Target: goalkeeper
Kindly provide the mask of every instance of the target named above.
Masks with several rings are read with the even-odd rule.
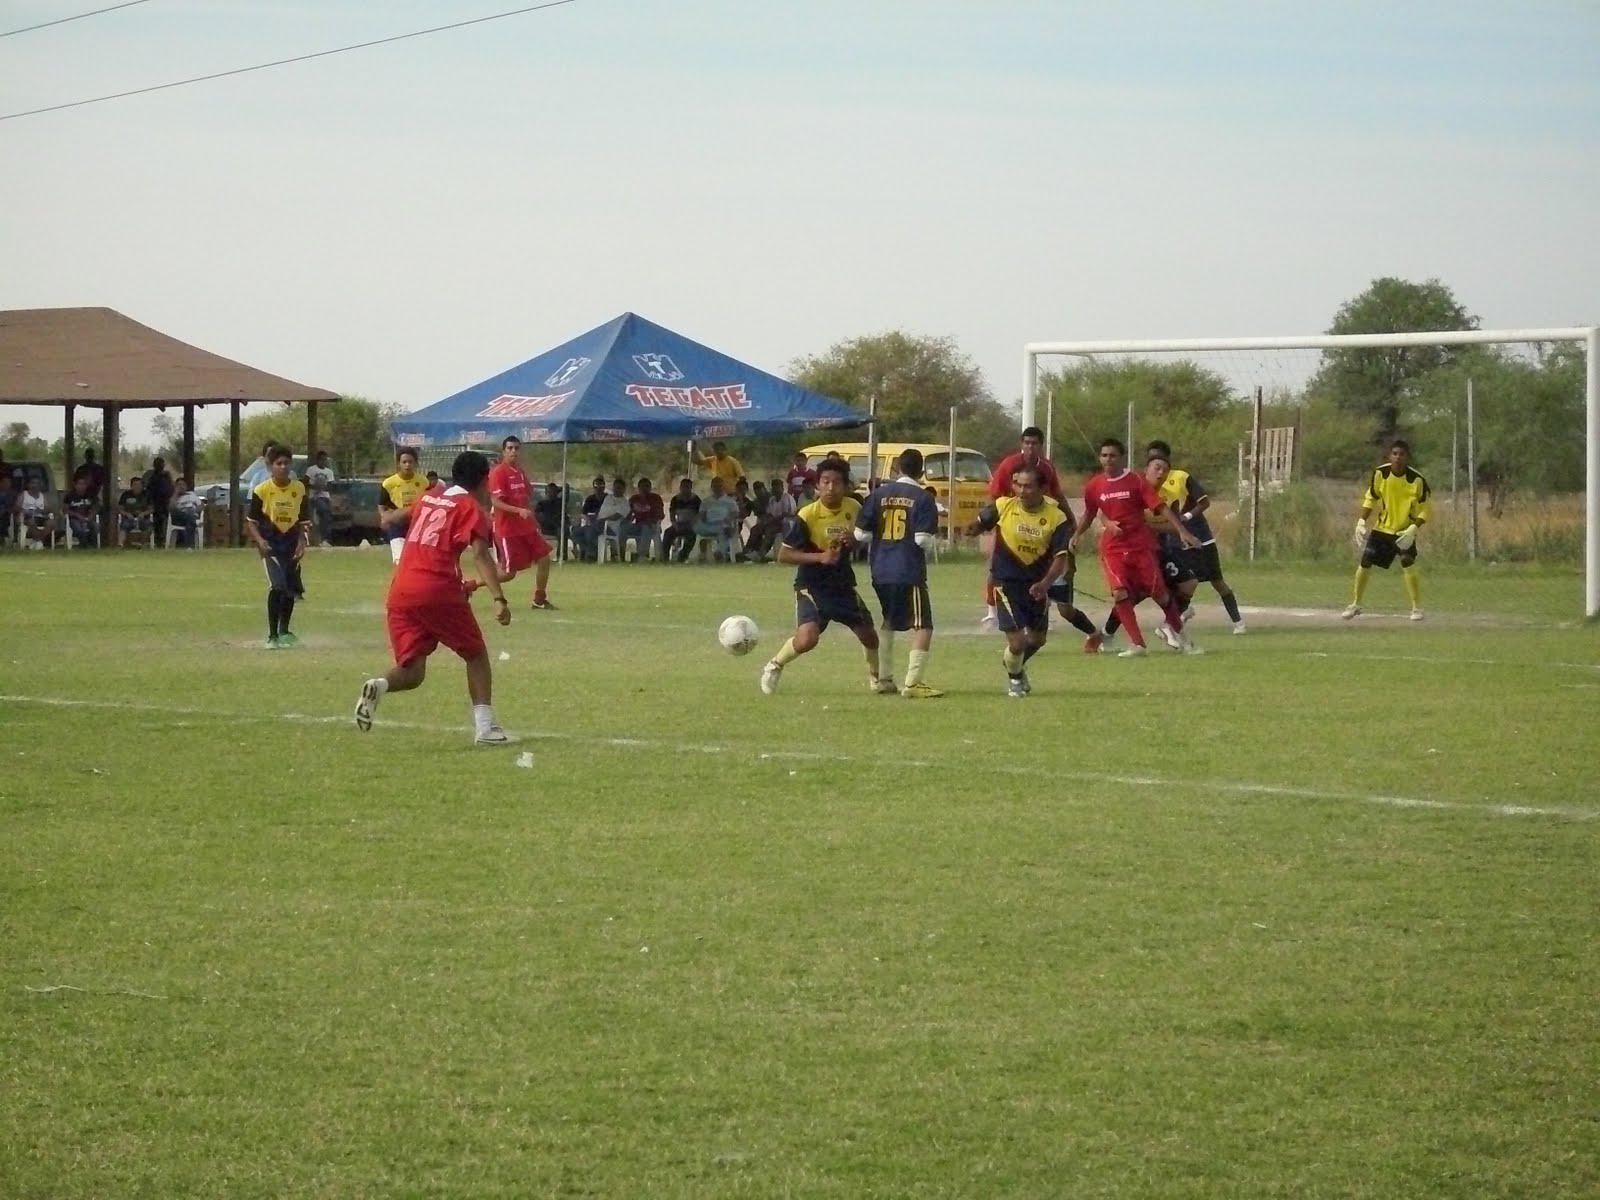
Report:
[[[1387,569],[1398,556],[1401,568],[1402,582],[1411,605],[1410,620],[1423,620],[1416,544],[1419,528],[1428,520],[1430,492],[1426,479],[1409,466],[1410,447],[1405,440],[1395,440],[1389,448],[1386,462],[1374,470],[1368,482],[1354,536],[1361,558],[1355,573],[1353,602],[1343,610],[1342,618],[1349,620],[1361,614],[1364,595],[1373,567]]]

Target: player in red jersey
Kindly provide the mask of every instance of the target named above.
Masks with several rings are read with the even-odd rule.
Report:
[[[1198,650],[1183,631],[1182,611],[1167,588],[1158,561],[1158,545],[1153,528],[1146,522],[1146,513],[1155,515],[1157,526],[1164,526],[1189,549],[1199,543],[1183,526],[1144,476],[1126,469],[1124,445],[1116,438],[1106,438],[1098,448],[1102,471],[1088,479],[1084,492],[1085,512],[1071,543],[1073,552],[1098,513],[1104,525],[1098,543],[1104,575],[1113,594],[1114,612],[1133,643],[1121,656],[1140,656],[1148,652],[1133,608],[1145,596],[1159,604],[1181,649],[1192,653]],[[1095,649],[1099,634],[1091,634],[1085,649]]]
[[[1013,495],[1012,475],[1019,466],[1037,469],[1043,494],[1052,499],[1065,511],[1070,511],[1056,471],[1049,459],[1042,454],[1045,434],[1036,426],[1028,426],[1021,431],[1019,449],[1003,457],[993,470],[987,487],[991,503]],[[984,629],[997,628],[996,585],[986,574],[984,589],[985,615],[980,623]],[[986,561],[993,555],[993,541],[987,546]]]
[[[529,479],[518,463],[521,441],[513,435],[503,439],[500,460],[490,471],[488,482],[491,503],[494,546],[501,570],[500,581],[508,582],[529,565],[537,565],[531,606],[536,609],[555,609],[546,594],[550,570],[551,548],[541,532],[532,512]]]
[[[489,549],[490,534],[484,508],[488,501],[489,459],[479,451],[466,451],[456,457],[452,470],[453,484],[440,495],[422,494],[415,503],[406,536],[407,547],[392,578],[386,601],[388,631],[395,664],[385,675],[365,681],[354,714],[357,729],[369,731],[379,702],[387,692],[412,690],[424,682],[427,658],[441,643],[464,660],[477,744],[503,744],[510,740],[495,719],[491,705],[491,669],[486,644],[470,606],[459,568],[460,554],[471,547],[482,586],[490,589],[497,622],[509,625],[510,609],[501,586],[499,571]]]

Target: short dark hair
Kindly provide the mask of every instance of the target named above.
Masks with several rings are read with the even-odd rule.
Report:
[[[692,488],[694,482],[692,478],[686,477],[680,479],[679,487],[681,488],[686,485],[690,486]]]
[[[1170,462],[1172,453],[1170,445],[1162,440],[1152,440],[1146,446],[1148,456],[1158,456]]]
[[[183,476],[179,476],[174,481],[175,485],[178,483],[183,483],[186,487],[191,485],[187,477]]]
[[[642,477],[638,480],[637,487],[642,490],[648,490],[651,486],[651,480],[646,477]]]
[[[817,465],[816,470],[819,480],[823,474],[831,472],[839,476],[844,484],[848,487],[851,481],[849,464],[842,458],[830,455]]]
[[[592,485],[598,485],[603,487],[606,485],[606,481],[604,477],[600,475],[596,475],[591,481]]]
[[[1039,467],[1033,465],[1021,464],[1012,469],[1011,476],[1014,481],[1018,475],[1031,475],[1036,483],[1042,482],[1042,473]]]
[[[1412,452],[1408,442],[1403,439],[1395,439],[1389,446],[1390,450],[1398,449],[1402,450],[1408,455]]]
[[[520,447],[522,441],[515,435],[508,435],[501,441],[501,449],[515,445]]]
[[[415,447],[409,446],[400,446],[396,448],[395,459],[397,464],[402,457],[409,455],[415,462],[419,461],[419,452]]]
[[[452,481],[454,485],[473,491],[488,477],[490,466],[487,456],[477,450],[466,450],[457,455],[452,464]]]
[[[269,463],[275,462],[286,457],[292,461],[293,455],[292,448],[284,444],[278,444],[271,447],[266,453],[266,458]]]
[[[1122,456],[1126,457],[1126,447],[1120,439],[1113,437],[1104,437],[1097,448],[1102,451],[1108,447],[1115,447]]]
[[[1019,436],[1019,440],[1023,438],[1033,438],[1044,441],[1044,432],[1037,426],[1031,425],[1022,429]]]
[[[922,453],[914,448],[907,448],[900,453],[898,460],[900,471],[905,475],[913,479],[921,478],[924,471],[924,459]]]

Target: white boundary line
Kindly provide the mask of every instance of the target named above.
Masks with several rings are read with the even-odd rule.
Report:
[[[988,768],[1003,774],[1105,785],[1126,785],[1172,790],[1204,791],[1227,795],[1343,802],[1394,808],[1465,812],[1496,816],[1538,816],[1586,822],[1600,817],[1600,811],[1591,808],[1536,806],[1428,799],[1386,794],[1220,780],[1170,779],[1156,776],[1062,770],[1022,766]],[[755,751],[742,747],[633,738],[597,738],[587,734],[545,731],[514,736],[512,741],[576,741],[615,748],[716,755],[752,755],[758,760],[859,763],[880,767],[888,765],[927,768],[935,765],[925,760],[899,760],[795,750]],[[202,719],[231,724],[259,723],[262,715],[191,707],[131,702],[0,694],[0,703],[40,705],[44,707],[123,710]],[[465,735],[467,726],[388,720],[374,722],[388,728]],[[351,715],[276,714],[269,719],[308,724],[337,725],[353,723]]]

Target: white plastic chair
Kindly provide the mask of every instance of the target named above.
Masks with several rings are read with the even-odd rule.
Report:
[[[205,545],[205,515],[203,508],[196,514],[196,521],[193,529],[194,535],[194,548],[203,549]],[[176,546],[177,536],[182,530],[171,518],[169,513],[166,529],[164,543],[166,549],[172,549]]]

